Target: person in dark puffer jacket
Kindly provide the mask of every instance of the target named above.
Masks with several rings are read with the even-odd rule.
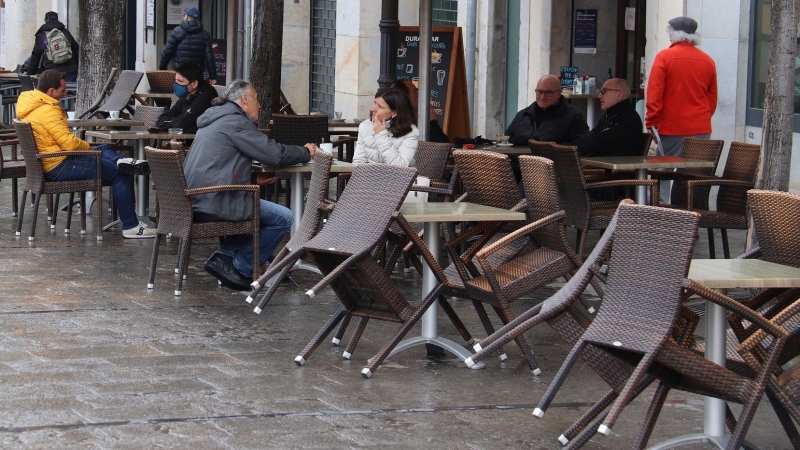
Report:
[[[174,57],[175,66],[180,66],[186,63],[191,62],[206,68],[209,84],[216,84],[216,72],[210,36],[203,28],[200,19],[200,11],[195,7],[190,7],[185,11],[184,19],[178,27],[174,28],[163,50],[158,70],[166,70],[170,60]]]

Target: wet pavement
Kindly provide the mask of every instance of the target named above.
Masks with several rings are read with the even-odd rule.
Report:
[[[302,293],[320,278],[311,272],[295,272],[300,288],[285,282],[260,316],[254,314],[243,293],[222,288],[201,267],[215,247],[213,240],[195,242],[182,297],[173,297],[177,240],[168,241],[161,250],[155,289],[146,290],[152,240],[124,240],[119,229],[105,233],[103,242],[96,241],[91,224],[88,236],[79,236],[76,215],[71,236],[63,235],[63,212],[58,231],[50,236],[43,207],[34,243],[27,240],[30,216],[27,212],[22,238],[14,237],[16,220],[11,214],[10,181],[0,183],[0,446],[4,448],[386,448],[514,448],[557,449],[559,434],[607,390],[603,382],[587,366],[577,363],[543,420],[530,415],[570,349],[545,324],[527,333],[543,372],[534,377],[514,344],[507,345],[508,361],[488,358],[484,370],[468,370],[461,361],[449,356],[430,360],[420,346],[391,358],[368,380],[361,377],[360,370],[398,325],[371,321],[350,361],[342,359],[343,347],[323,343],[301,368],[292,360],[340,305],[329,288],[311,300]],[[673,391],[651,438],[651,444],[682,434],[702,432],[702,397]],[[652,396],[652,388],[627,407],[610,437],[596,436],[585,448],[628,449]],[[765,449],[791,448],[767,401],[763,401],[751,426],[747,440]],[[469,302],[453,300],[454,309],[478,337],[482,328]],[[419,299],[420,277],[397,270],[393,276],[410,298]],[[513,304],[516,312],[524,311],[554,293],[557,283]],[[439,334],[460,342],[458,335],[442,313]],[[733,254],[742,249],[743,233],[732,232]],[[695,249],[700,258],[708,252],[704,230]],[[409,335],[420,333],[417,325]]]

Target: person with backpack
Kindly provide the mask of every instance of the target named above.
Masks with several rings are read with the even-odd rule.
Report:
[[[189,7],[185,12],[184,19],[179,26],[174,28],[163,50],[158,70],[166,70],[169,62],[174,56],[174,65],[178,67],[190,62],[205,68],[208,76],[207,81],[212,85],[216,84],[216,71],[210,35],[203,28],[200,18],[200,11],[195,7]]]
[[[66,82],[77,82],[79,45],[64,24],[58,20],[57,12],[50,11],[45,14],[44,24],[35,32],[35,43],[31,55],[27,73],[31,75],[41,73],[45,70],[53,70],[67,74]]]

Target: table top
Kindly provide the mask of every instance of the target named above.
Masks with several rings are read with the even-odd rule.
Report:
[[[8,72],[6,73],[0,73],[0,78],[17,79],[18,79],[18,73]]]
[[[103,131],[87,131],[85,136],[88,136],[110,140],[122,140],[131,139],[135,140],[144,139],[177,139],[182,140],[195,138],[195,134],[187,134],[189,133],[178,134],[163,132],[154,133],[146,131],[128,131],[107,130]]]
[[[89,119],[68,119],[67,122],[68,126],[73,127],[120,127],[143,126],[144,122],[137,120],[124,119],[116,120],[111,120],[95,118],[91,118]]]
[[[581,157],[581,163],[585,165],[615,170],[648,169],[675,168],[692,168],[715,167],[715,162],[709,161],[692,159],[675,156],[621,156],[603,157],[599,156],[597,157]]]
[[[800,287],[800,269],[756,259],[694,259],[691,263],[688,278],[707,287],[717,289],[740,288],[779,288]]]
[[[170,98],[175,97],[175,93],[154,93],[150,92],[152,93],[137,93],[135,94],[143,98]]]
[[[304,172],[312,172],[314,168],[314,163],[306,163],[299,165],[280,167],[273,167],[265,166],[254,162],[253,167],[253,172]],[[333,173],[352,173],[357,165],[343,161],[333,160],[330,172]]]
[[[562,97],[569,99],[598,99],[598,93],[591,93],[575,94],[570,90],[562,90]]]
[[[474,149],[477,150],[491,151],[503,154],[510,155],[517,154],[515,155],[531,154],[530,147],[526,145],[520,146],[499,146],[495,144],[487,144],[485,145],[476,145]]]
[[[468,202],[430,202],[426,203],[405,203],[401,206],[400,211],[408,222],[450,222],[473,221],[521,221],[526,219],[525,213],[512,211]]]
[[[339,128],[356,129],[360,126],[360,122],[358,123],[341,121],[341,122],[336,121],[332,121],[328,123],[328,127],[331,128]]]

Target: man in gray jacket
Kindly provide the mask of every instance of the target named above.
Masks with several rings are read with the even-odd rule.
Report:
[[[237,80],[228,86],[223,97],[215,99],[211,107],[197,119],[198,130],[184,165],[184,169],[189,189],[220,185],[251,184],[251,166],[253,159],[267,166],[279,167],[308,162],[318,150],[317,145],[309,143],[303,147],[279,144],[258,130],[256,123],[260,107],[256,90],[247,81]],[[253,271],[252,263],[253,255],[252,240],[250,236],[239,235],[220,238],[220,248],[205,262],[205,269],[227,287],[238,290],[249,290]],[[191,197],[195,219],[200,221],[245,220],[252,217],[252,194],[244,192],[226,192]],[[288,208],[261,199],[260,204],[260,265],[272,260],[274,251],[292,225],[292,214]]]

